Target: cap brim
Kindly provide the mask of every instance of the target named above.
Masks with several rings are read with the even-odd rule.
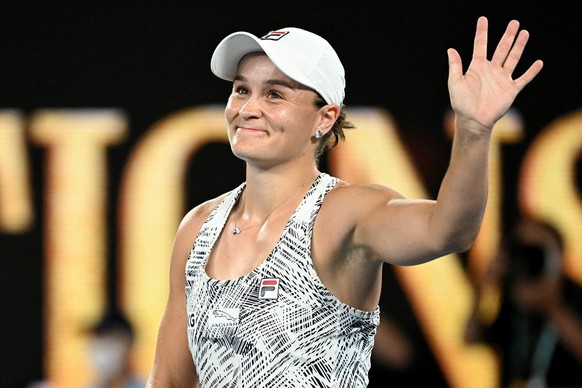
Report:
[[[259,52],[264,51],[258,38],[251,34],[246,32],[235,32],[222,40],[216,48],[211,59],[211,71],[218,77],[230,81],[234,80],[239,62],[246,55],[253,52]]]

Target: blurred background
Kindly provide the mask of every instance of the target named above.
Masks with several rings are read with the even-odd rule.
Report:
[[[25,387],[37,382],[66,387],[86,386],[101,376],[92,356],[95,328],[111,315],[132,326],[128,372],[139,380],[146,379],[152,358],[156,332],[167,294],[167,267],[173,234],[186,209],[237,186],[244,178],[244,165],[230,154],[221,113],[231,85],[213,76],[208,65],[215,46],[228,34],[242,29],[260,36],[280,27],[297,26],[324,36],[337,51],[347,72],[346,104],[358,128],[344,145],[323,159],[321,168],[352,182],[371,180],[388,185],[410,196],[436,197],[450,154],[450,131],[446,49],[456,47],[468,67],[477,17],[490,18],[490,53],[512,18],[532,34],[516,74],[520,75],[536,58],[544,59],[545,67],[533,83],[527,86],[496,130],[492,161],[492,195],[482,236],[472,251],[417,270],[386,268],[381,306],[387,323],[377,341],[385,349],[400,349],[392,354],[375,349],[371,385],[390,380],[394,386],[431,382],[431,386],[499,386],[505,375],[499,344],[486,335],[474,335],[473,317],[482,318],[481,329],[492,326],[502,314],[505,287],[499,277],[489,278],[506,244],[516,250],[516,226],[524,217],[554,227],[560,239],[558,274],[575,288],[582,285],[582,219],[580,151],[582,147],[582,57],[580,53],[582,4],[547,2],[356,2],[352,1],[234,2],[220,0],[211,2],[180,1],[160,2],[0,2],[0,286],[2,387]],[[542,334],[546,317],[570,328],[582,327],[578,320],[580,298],[568,291],[570,320],[567,324],[561,312],[520,307],[535,318]],[[537,342],[538,334],[515,380],[524,385],[533,375]],[[553,342],[567,346],[582,337],[573,330],[566,338],[556,328]],[[569,287],[550,288],[554,307]],[[582,357],[573,353],[572,369],[582,369]],[[540,351],[551,359],[558,351]]]

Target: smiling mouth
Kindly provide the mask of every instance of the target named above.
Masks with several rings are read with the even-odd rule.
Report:
[[[254,133],[263,133],[267,132],[261,129],[246,127],[237,127],[236,130],[237,133],[241,131],[249,132]]]

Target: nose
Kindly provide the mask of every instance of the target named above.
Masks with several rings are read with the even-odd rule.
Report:
[[[240,107],[239,112],[240,116],[245,120],[260,116],[260,108],[254,98],[250,98]]]

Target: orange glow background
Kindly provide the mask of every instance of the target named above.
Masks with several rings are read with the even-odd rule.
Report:
[[[107,147],[125,140],[127,125],[125,115],[113,110],[79,111],[45,110],[36,113],[30,120],[30,139],[47,148],[45,196],[45,304],[44,329],[46,334],[45,361],[47,377],[58,386],[78,386],[92,377],[87,358],[87,339],[82,330],[102,314],[106,306],[106,217]],[[152,363],[158,324],[165,304],[168,288],[169,256],[175,230],[187,208],[185,198],[187,173],[191,159],[207,144],[227,142],[221,108],[210,106],[183,110],[159,121],[136,144],[124,169],[117,212],[119,225],[119,299],[124,310],[135,325],[138,338],[133,356],[136,369],[145,379]],[[466,267],[455,254],[421,266],[396,268],[397,274],[444,375],[451,385],[460,386],[470,379],[472,386],[493,387],[498,376],[497,361],[487,346],[464,344],[462,335],[473,297],[469,276],[487,266],[498,243],[501,227],[501,149],[504,143],[519,141],[523,128],[518,114],[511,110],[496,126],[492,153],[490,197],[484,224]],[[582,215],[580,199],[573,190],[573,167],[582,147],[582,116],[576,112],[557,120],[541,132],[527,154],[520,177],[520,205],[524,211],[540,217],[557,226],[566,239],[567,275],[582,285],[582,242],[575,237],[582,234]],[[389,114],[381,109],[353,108],[347,113],[359,130],[349,132],[347,141],[329,153],[328,164],[331,173],[353,183],[374,182],[398,188],[407,197],[429,197],[418,172],[398,134],[398,128]],[[13,151],[23,150],[22,129],[17,116],[6,113],[0,124],[0,135]],[[30,201],[21,202],[21,196],[9,196],[7,202],[19,210],[12,213],[5,209],[5,227],[25,228],[28,222]],[[3,182],[12,181],[20,191],[27,187],[27,171],[24,163],[2,173]],[[449,129],[449,115],[445,115],[445,129]],[[10,161],[25,160],[14,156]]]

